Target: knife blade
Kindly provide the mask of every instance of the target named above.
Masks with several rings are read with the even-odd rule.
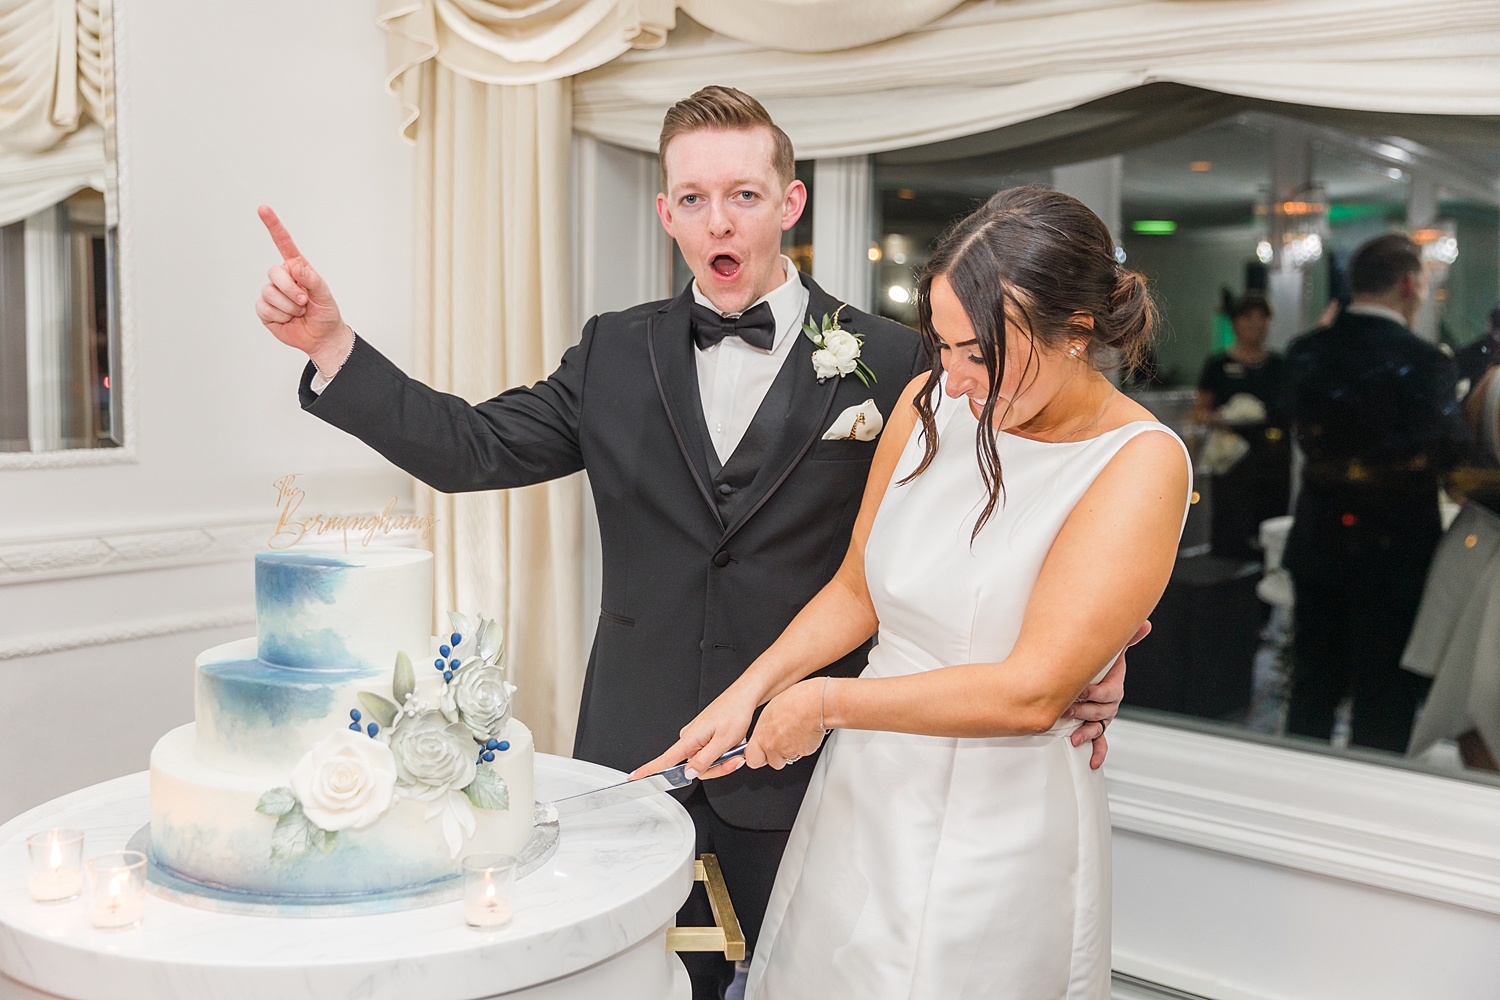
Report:
[[[687,777],[688,766],[686,762],[660,772],[549,802],[536,803],[535,822],[539,824],[556,822],[563,817],[615,806],[670,789],[687,787],[696,779]],[[742,757],[748,744],[747,740],[715,760],[710,769],[738,757]]]

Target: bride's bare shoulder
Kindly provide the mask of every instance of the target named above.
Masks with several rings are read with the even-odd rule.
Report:
[[[1116,392],[1113,398],[1108,429],[1115,429],[1131,423],[1146,421],[1157,422],[1157,417],[1147,408],[1123,392]]]

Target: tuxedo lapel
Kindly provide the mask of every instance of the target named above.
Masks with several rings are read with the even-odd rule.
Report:
[[[723,522],[707,486],[716,471],[709,468],[708,445],[693,353],[690,323],[692,294],[690,286],[663,309],[648,318],[647,344],[656,385],[682,456],[689,466],[700,494],[722,528]]]
[[[814,442],[825,425],[840,379],[834,378],[819,383],[811,363],[814,345],[799,330],[790,335],[797,337],[785,364],[792,371],[783,370],[778,376],[778,382],[789,374],[791,381],[791,398],[776,446],[769,453],[749,486],[733,520],[727,527],[720,542],[721,546],[770,499]],[[832,315],[840,303],[825,293],[806,276],[799,275],[810,293],[807,315],[820,319],[825,313]],[[757,423],[773,414],[757,413]]]

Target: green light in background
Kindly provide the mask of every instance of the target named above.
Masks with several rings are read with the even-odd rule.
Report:
[[[1139,234],[1154,235],[1167,235],[1175,233],[1177,225],[1173,220],[1138,220],[1131,223],[1132,231]]]
[[[1335,203],[1328,206],[1328,220],[1330,224],[1339,224],[1347,222],[1356,222],[1371,218],[1382,217],[1390,213],[1394,206],[1380,203]]]

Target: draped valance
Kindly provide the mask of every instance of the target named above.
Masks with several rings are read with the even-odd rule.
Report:
[[[674,27],[678,8],[713,30],[751,44],[804,52],[849,48],[892,37],[924,23],[958,5],[957,0],[619,0],[382,0],[378,22],[387,32],[387,87],[402,100],[402,133],[412,140],[421,106],[422,64],[432,59],[462,77],[487,84],[528,85],[570,77],[605,64],[631,49],[648,50],[661,47]]]
[[[1050,114],[1148,83],[1173,82],[1262,100],[1370,111],[1482,115],[1500,114],[1500,5],[1488,0],[1313,0],[980,0],[885,41],[847,50],[805,54],[754,44],[685,23],[656,51],[630,53],[574,79],[574,128],[597,138],[642,150],[654,150],[663,114],[670,104],[708,82],[736,86],[758,96],[793,140],[800,159],[887,151],[983,132]]]

